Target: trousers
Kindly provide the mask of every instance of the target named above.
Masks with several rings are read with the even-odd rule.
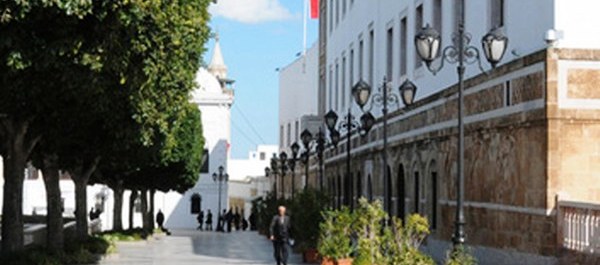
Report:
[[[274,251],[274,257],[277,263],[277,265],[287,265],[288,255],[288,249],[287,245],[285,241],[275,240],[273,241]]]

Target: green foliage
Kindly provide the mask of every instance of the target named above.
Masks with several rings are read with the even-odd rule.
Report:
[[[0,256],[0,264],[7,265],[21,265],[25,264],[46,265],[77,264],[94,264],[100,259],[101,255],[114,252],[114,243],[103,238],[94,236],[84,241],[72,241],[67,243],[64,253],[53,254],[40,247],[36,248],[28,249],[22,252],[12,253]]]
[[[447,253],[446,261],[445,264],[448,265],[476,265],[477,261],[475,257],[471,254],[469,249],[464,246],[460,245],[461,246],[457,246],[453,249]]]
[[[319,234],[319,225],[323,220],[322,212],[329,203],[329,197],[325,194],[319,191],[312,189],[307,189],[295,194],[289,209],[292,217],[292,234],[298,247],[302,249],[312,248],[316,248]]]
[[[351,237],[353,232],[352,227],[356,219],[356,215],[350,212],[348,208],[345,207],[339,210],[323,211],[323,217],[324,221],[320,224],[319,240],[317,246],[319,253],[323,256],[337,260],[351,257],[352,254],[355,248],[352,243]]]
[[[427,219],[419,215],[415,214],[407,217],[407,221],[404,226],[401,220],[394,218],[389,226],[383,226],[387,216],[380,201],[369,202],[366,198],[360,198],[358,208],[352,213],[345,209],[338,211],[328,211],[324,213],[325,220],[321,225],[321,232],[319,240],[319,251],[323,256],[335,259],[346,258],[342,253],[351,253],[354,257],[353,265],[426,265],[435,264],[431,257],[419,252],[419,247],[429,232]],[[343,218],[337,218],[341,214]]]
[[[100,237],[109,242],[124,241],[128,242],[145,240],[149,236],[148,232],[143,229],[139,228],[137,229],[131,229],[123,231],[107,231],[100,233]]]
[[[289,205],[292,203],[288,200],[282,199],[277,199],[274,193],[270,193],[264,198],[258,198],[252,201],[252,210],[257,218],[257,228],[259,232],[264,235],[268,235],[270,223],[274,215],[277,214],[277,208],[281,205]],[[295,225],[295,221],[292,220],[293,224],[291,225]]]

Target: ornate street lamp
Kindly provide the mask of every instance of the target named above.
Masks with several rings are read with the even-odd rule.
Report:
[[[288,157],[286,152],[284,151],[282,151],[279,155],[279,166],[281,177],[281,188],[282,198],[285,198],[285,183],[284,178],[288,169],[287,160],[288,162]]]
[[[306,129],[301,133],[300,137],[301,141],[304,148],[304,151],[301,156],[301,160],[302,160],[305,166],[305,181],[304,190],[306,190],[308,186],[309,180],[309,175],[310,153],[310,148],[311,150],[310,144],[313,140],[313,136],[311,132],[307,129]]]
[[[228,182],[229,176],[229,175],[225,173],[225,170],[223,166],[219,166],[217,174],[216,172],[212,174],[213,180],[214,182],[218,182],[218,214],[221,214],[221,203],[222,183],[224,182]]]
[[[351,138],[353,133],[357,132],[364,136],[370,131],[374,122],[370,113],[367,116],[363,115],[359,122],[351,112],[351,107],[349,107],[346,115],[342,121],[338,124],[338,115],[332,109],[324,116],[325,124],[329,131],[332,145],[336,147],[341,139],[341,131],[345,131],[346,135],[347,152],[346,163],[346,178],[348,185],[346,185],[346,195],[344,198],[344,204],[349,205],[352,211],[354,207],[353,192],[353,177],[351,173],[351,161],[350,157],[351,151]],[[353,97],[358,100],[357,104],[362,107],[370,94],[370,90],[365,82],[359,82],[353,89]]]
[[[292,155],[289,159],[288,162],[292,175],[291,192],[291,196],[293,200],[295,193],[295,167],[298,154],[300,147],[295,141],[290,147],[291,151],[292,151]]]
[[[457,191],[457,200],[455,222],[455,229],[453,237],[454,247],[464,244],[465,240],[465,235],[464,228],[465,222],[463,205],[464,199],[464,124],[463,120],[464,112],[464,80],[465,64],[472,64],[477,63],[480,70],[484,72],[481,62],[479,50],[470,44],[471,39],[471,35],[465,31],[464,23],[465,17],[465,1],[461,0],[459,12],[458,32],[454,34],[452,39],[453,44],[443,49],[440,67],[432,67],[431,63],[437,58],[440,50],[441,39],[439,33],[428,25],[419,32],[415,37],[415,44],[417,52],[426,64],[428,69],[435,75],[443,66],[445,61],[449,63],[457,63],[458,83],[458,129],[459,133],[458,142],[458,162],[456,187]],[[483,52],[488,62],[494,67],[500,62],[508,46],[508,39],[498,28],[494,28],[482,38],[482,44]]]
[[[372,96],[371,109],[374,105],[378,105],[382,106],[383,120],[383,150],[382,150],[384,178],[383,184],[384,188],[384,210],[389,214],[391,201],[391,194],[389,194],[389,173],[388,169],[387,148],[388,143],[387,132],[387,126],[388,104],[396,104],[398,107],[400,100],[397,95],[393,93],[389,94],[391,85],[387,80],[385,76],[383,82],[380,88],[381,92],[375,93]],[[416,94],[416,86],[410,81],[406,80],[399,88],[399,93],[405,106],[409,106],[414,102],[414,98]],[[354,91],[368,91],[370,92],[363,92],[367,97],[359,97],[355,96],[356,103],[363,109],[369,99],[371,87],[361,80],[354,86]],[[375,124],[375,119],[371,113],[368,111],[363,114],[361,119],[364,126],[370,128]]]

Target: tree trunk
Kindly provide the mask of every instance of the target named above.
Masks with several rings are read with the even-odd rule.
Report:
[[[134,227],[134,217],[135,205],[135,201],[138,195],[137,191],[135,190],[131,190],[130,196],[129,199],[129,229],[133,229]]]
[[[88,228],[87,205],[87,182],[89,181],[79,178],[73,178],[75,185],[75,201],[76,205],[75,209],[76,229],[76,234],[78,239],[82,240],[88,238]]]
[[[83,240],[88,237],[87,196],[87,186],[90,177],[94,171],[95,171],[100,159],[98,156],[94,161],[86,165],[86,167],[80,166],[75,170],[71,172],[71,176],[75,184],[75,195],[76,205],[75,209],[76,229],[76,234],[78,239]]]
[[[123,231],[122,218],[123,196],[124,190],[122,186],[122,181],[117,181],[111,188],[113,191],[114,196],[113,217],[113,230],[116,231]]]
[[[142,189],[141,192],[140,197],[141,195],[141,207],[142,219],[143,229],[147,231],[149,231],[149,226],[148,221],[149,223],[148,216],[148,193],[146,189]]]
[[[156,189],[151,189],[150,192],[149,201],[150,199],[150,210],[148,214],[150,228],[153,232],[155,228],[155,203],[154,201]]]
[[[59,171],[57,162],[58,158],[55,154],[53,155],[44,155],[42,167],[43,178],[46,190],[47,212],[47,230],[46,245],[49,250],[54,253],[63,253],[64,247],[63,219],[62,214],[61,192],[59,182]]]
[[[29,155],[39,140],[39,137],[33,138],[26,140],[27,136],[29,121],[24,121],[18,122],[8,119],[4,119],[0,124],[4,140],[2,151],[4,167],[4,187],[2,217],[2,251],[6,253],[19,251],[24,249],[24,237],[23,233],[24,225],[22,207],[24,174],[23,171],[26,166],[26,162]]]

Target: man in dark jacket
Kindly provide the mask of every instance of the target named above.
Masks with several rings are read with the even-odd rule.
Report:
[[[286,265],[288,257],[288,250],[287,245],[290,238],[291,224],[290,217],[286,215],[286,208],[283,206],[279,206],[278,211],[278,215],[275,215],[272,220],[270,226],[270,239],[273,243],[274,249],[274,255],[277,265]]]

